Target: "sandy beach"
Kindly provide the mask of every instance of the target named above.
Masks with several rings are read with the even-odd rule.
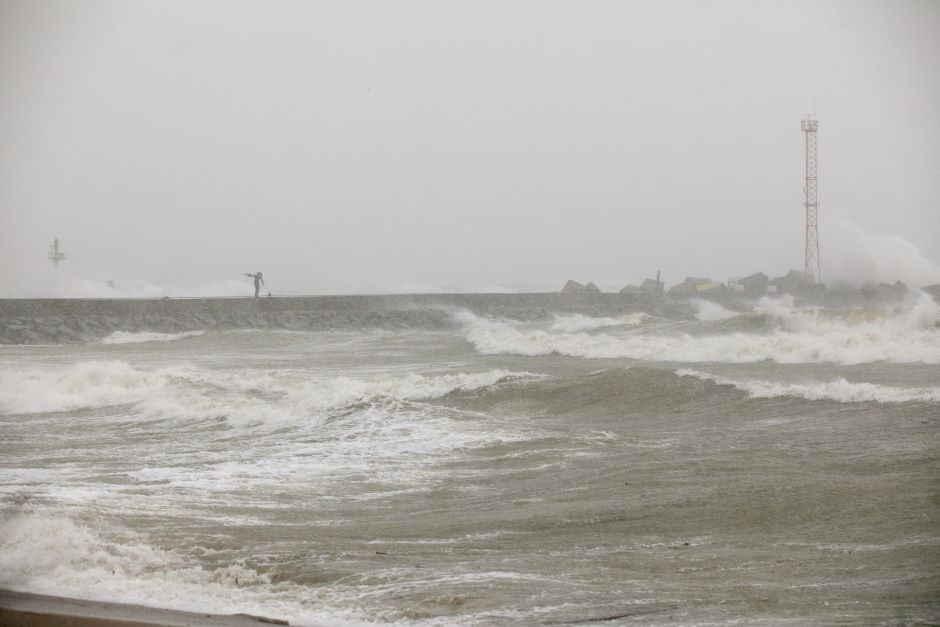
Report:
[[[6,627],[147,627],[156,625],[174,627],[245,627],[263,625],[288,625],[287,621],[264,617],[241,615],[223,615],[186,612],[126,604],[119,604],[0,590],[0,623]]]

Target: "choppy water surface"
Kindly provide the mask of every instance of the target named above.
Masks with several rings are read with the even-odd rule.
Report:
[[[0,347],[0,587],[206,611],[247,612],[290,619],[294,624],[557,624],[606,619],[614,623],[898,623],[940,620],[940,460],[940,308],[926,297],[901,307],[856,317],[797,311],[785,301],[764,300],[745,315],[703,306],[697,321],[680,321],[634,312],[620,316],[560,315],[523,322],[453,310],[451,328],[309,332],[271,331],[117,332],[91,344]]]

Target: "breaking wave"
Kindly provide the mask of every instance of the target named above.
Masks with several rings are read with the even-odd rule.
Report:
[[[705,321],[710,321],[723,320],[737,316],[736,312],[729,310],[716,302],[699,299],[694,299],[689,302],[697,309],[696,317],[700,320]]]
[[[776,329],[797,333],[801,332],[822,335],[833,333],[853,332],[858,334],[889,333],[897,334],[915,331],[936,330],[940,324],[940,306],[928,294],[921,292],[915,298],[902,305],[884,308],[866,309],[861,308],[843,309],[830,309],[818,307],[799,308],[794,306],[792,297],[772,298],[764,297],[759,300],[753,313],[770,321]]]
[[[940,387],[928,387],[906,388],[861,382],[861,383],[850,382],[841,377],[825,382],[803,383],[789,383],[760,380],[734,380],[694,370],[681,369],[676,371],[676,375],[710,381],[719,385],[733,387],[744,392],[751,398],[795,397],[810,400],[829,400],[845,403],[872,402],[885,403],[898,403],[915,402],[940,403]]]
[[[288,583],[273,584],[271,578],[249,567],[241,560],[211,568],[204,567],[192,556],[152,546],[142,538],[105,538],[94,530],[67,517],[39,512],[7,512],[0,520],[0,588],[104,601],[167,607],[182,610],[228,614],[239,612],[283,616],[322,624],[361,625],[352,611],[333,606],[321,598],[318,609],[300,606],[294,599],[311,595],[309,590],[298,591],[296,585]]]
[[[573,332],[587,331],[605,327],[632,326],[642,323],[648,316],[640,311],[616,318],[606,317],[592,317],[581,314],[563,315],[555,315],[554,322],[551,327],[552,331]]]
[[[380,399],[411,401],[439,398],[455,391],[471,391],[518,379],[537,378],[541,375],[500,370],[472,373],[452,373],[429,376],[415,374],[379,379],[359,379],[347,377],[313,377],[281,371],[263,370],[215,371],[187,365],[151,370],[136,368],[123,361],[87,361],[64,368],[0,369],[0,414],[21,414],[91,409],[135,403],[138,413],[151,418],[174,417],[196,419],[224,417],[229,424],[290,421]]]
[[[543,330],[517,321],[482,318],[464,311],[456,318],[463,323],[465,336],[481,354],[513,354],[531,356],[554,354],[588,358],[619,358],[686,363],[707,362],[743,363],[765,361],[784,363],[834,363],[847,365],[874,362],[939,364],[940,357],[940,306],[924,294],[906,308],[872,311],[799,310],[786,300],[762,299],[754,313],[742,317],[741,326],[765,321],[757,330],[735,331],[722,326],[722,333],[694,334],[688,330],[676,331],[672,328],[644,328],[642,333],[629,329],[590,334],[582,332]]]
[[[605,294],[586,300],[555,293],[531,294],[465,294],[346,296],[325,296],[260,299],[246,298],[189,298],[73,300],[42,301],[32,300],[0,300],[0,344],[24,344],[99,343],[103,338],[126,339],[114,332],[151,332],[174,335],[182,332],[264,329],[320,332],[324,331],[380,329],[387,330],[450,331],[455,329],[453,311],[468,309],[480,315],[525,320],[548,326],[554,321],[558,329],[581,330],[604,327],[639,324],[641,315],[625,313],[640,310],[657,318],[692,319],[691,305],[650,297]]]

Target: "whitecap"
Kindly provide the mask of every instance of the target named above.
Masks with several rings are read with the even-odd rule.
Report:
[[[362,625],[366,618],[330,600],[328,591],[321,593],[289,583],[272,583],[271,578],[238,560],[213,568],[204,566],[194,557],[151,545],[145,538],[124,533],[125,538],[106,534],[64,516],[40,512],[22,512],[0,517],[0,588],[94,600],[164,607],[173,609],[224,614],[243,613],[271,616],[312,624]],[[311,596],[321,596],[313,610],[307,602]]]
[[[640,311],[615,318],[607,317],[592,317],[581,314],[561,315],[557,314],[551,327],[551,331],[574,332],[587,331],[605,327],[628,326],[634,326],[643,322],[648,316]]]
[[[756,313],[770,316],[775,322],[775,328],[768,332],[706,335],[667,331],[640,333],[630,331],[595,333],[571,332],[555,332],[512,321],[487,319],[465,311],[454,317],[464,325],[464,335],[481,354],[511,354],[529,356],[556,354],[587,358],[616,358],[687,363],[747,363],[752,362],[857,364],[875,362],[940,364],[940,307],[927,296],[923,295],[908,306],[859,315],[844,315],[828,310],[801,310],[780,299],[764,299]]]
[[[780,382],[753,379],[741,380],[734,380],[694,370],[682,369],[676,371],[677,375],[711,381],[719,385],[730,386],[742,391],[752,398],[794,397],[809,400],[831,400],[843,403],[874,402],[885,403],[923,402],[930,403],[940,403],[940,387],[897,387],[865,382],[850,382],[841,377],[826,381],[804,383]]]
[[[107,344],[121,344],[155,342],[171,342],[204,335],[205,331],[200,330],[178,333],[140,332],[131,332],[117,331],[102,339],[100,343]]]

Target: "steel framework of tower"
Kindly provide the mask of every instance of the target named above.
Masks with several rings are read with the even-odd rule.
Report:
[[[804,190],[805,224],[805,256],[804,273],[816,282],[821,282],[821,274],[817,220],[818,207],[817,198],[817,158],[816,135],[818,122],[811,115],[801,121],[801,127],[805,137],[805,185]]]

